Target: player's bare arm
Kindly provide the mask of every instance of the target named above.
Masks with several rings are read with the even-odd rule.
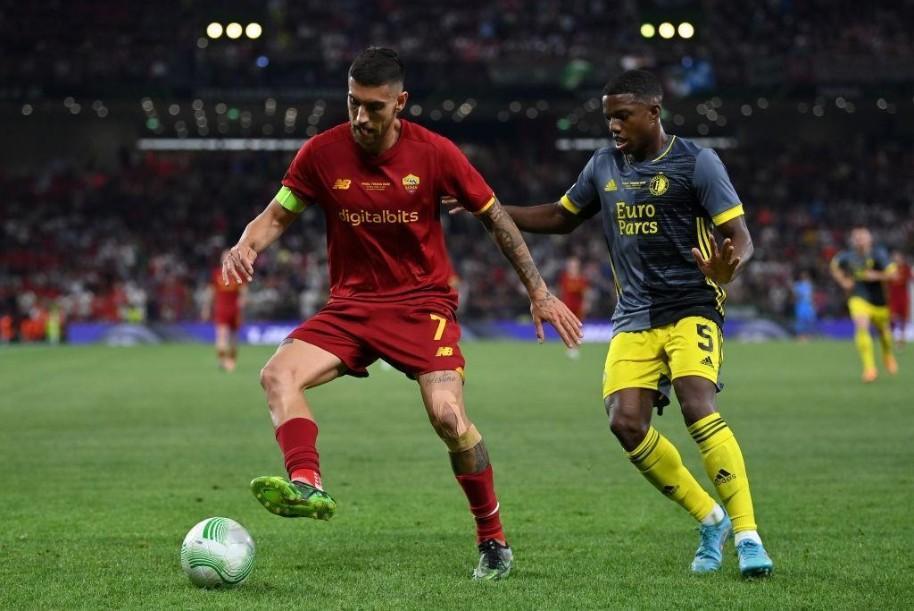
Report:
[[[512,265],[526,288],[531,300],[531,313],[533,317],[538,340],[544,341],[544,334],[542,324],[543,320],[550,322],[568,347],[573,347],[581,343],[581,322],[563,303],[550,293],[539,272],[519,229],[510,216],[497,200],[479,217],[483,224],[493,237],[502,252]]]
[[[833,261],[829,269],[833,278],[844,290],[849,292],[853,290],[854,284],[854,280],[841,267],[836,261]]]
[[[896,275],[896,269],[892,267],[885,270],[865,270],[860,275],[861,279],[865,281],[878,282],[888,282],[894,280]]]
[[[572,213],[558,202],[532,206],[503,206],[504,210],[509,214],[519,229],[524,232],[543,234],[568,234],[584,222],[586,218]]]
[[[229,255],[224,259],[222,270],[223,280],[227,286],[232,278],[240,284],[252,281],[254,272],[253,265],[258,254],[279,238],[298,215],[287,210],[278,202],[274,198],[264,210],[247,225],[237,244],[229,250]]]
[[[503,209],[507,212],[520,230],[525,232],[543,234],[568,234],[584,222],[587,218],[576,215],[567,210],[559,201],[553,203],[529,206],[502,205]],[[445,197],[441,199],[443,205],[450,206],[449,214],[454,215],[466,211],[454,197]]]
[[[711,258],[705,259],[698,248],[693,248],[692,253],[699,268],[706,277],[719,284],[729,283],[742,269],[751,257],[754,251],[751,236],[746,225],[744,216],[739,216],[718,226],[718,230],[724,237],[723,242],[718,246],[716,238],[710,239],[711,251]]]

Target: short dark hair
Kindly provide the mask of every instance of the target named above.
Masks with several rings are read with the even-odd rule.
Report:
[[[380,47],[369,47],[360,53],[354,60],[349,69],[348,75],[358,83],[369,86],[378,86],[395,83],[403,84],[405,75],[405,68],[397,53],[392,49]]]
[[[628,70],[607,83],[603,89],[603,95],[633,94],[638,99],[645,100],[656,98],[662,101],[663,93],[660,81],[653,73],[643,70]]]

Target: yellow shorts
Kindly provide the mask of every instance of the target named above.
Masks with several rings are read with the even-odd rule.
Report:
[[[877,306],[858,296],[853,296],[849,298],[848,305],[849,312],[853,318],[866,317],[875,325],[882,327],[889,325],[890,319],[890,312],[888,306]]]
[[[700,316],[691,316],[661,327],[635,332],[620,332],[611,340],[604,368],[603,391],[604,399],[616,391],[627,388],[644,388],[660,391],[656,405],[661,407],[669,402],[670,389],[672,380],[686,376],[698,376],[708,379],[721,389],[718,379],[723,357],[721,330],[714,321]]]

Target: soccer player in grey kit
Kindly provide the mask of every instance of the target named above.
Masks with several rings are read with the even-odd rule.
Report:
[[[575,183],[558,202],[530,207],[505,206],[520,230],[536,233],[567,233],[600,212],[619,301],[613,316],[614,329],[604,369],[603,397],[611,428],[635,466],[657,489],[684,508],[700,523],[701,540],[690,569],[699,574],[720,569],[725,541],[734,533],[741,574],[748,577],[768,576],[774,567],[757,532],[747,473],[737,440],[716,409],[716,394],[720,389],[718,375],[722,359],[723,285],[731,281],[752,255],[753,247],[741,203],[716,152],[664,132],[660,119],[662,91],[659,81],[647,71],[627,71],[603,89],[602,108],[615,145],[597,150]],[[685,467],[675,446],[651,426],[652,408],[666,405],[671,385],[676,392],[688,430],[699,447],[705,468],[726,510],[707,493]],[[725,238],[719,246],[714,234],[714,227]]]

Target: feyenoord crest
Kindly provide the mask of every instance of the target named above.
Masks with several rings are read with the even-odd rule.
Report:
[[[658,196],[663,194],[668,190],[669,184],[669,180],[664,174],[657,174],[649,181],[649,190],[652,195]]]

